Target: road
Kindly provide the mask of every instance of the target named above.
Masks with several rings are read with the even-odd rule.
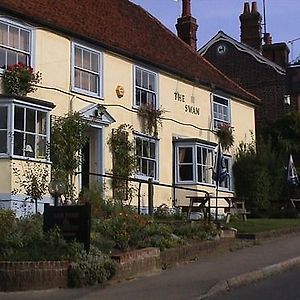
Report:
[[[241,287],[225,293],[225,294],[211,298],[211,300],[254,300],[263,300],[267,299],[272,300],[295,300],[300,299],[300,288],[299,284],[300,280],[300,268],[296,268],[285,272],[277,274],[264,280]]]

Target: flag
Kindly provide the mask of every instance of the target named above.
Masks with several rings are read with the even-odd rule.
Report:
[[[297,174],[296,168],[295,168],[293,160],[291,153],[290,155],[288,167],[288,171],[287,180],[289,184],[293,186],[297,186],[299,184],[299,180]]]
[[[223,153],[221,144],[219,143],[217,150],[217,153],[215,159],[215,163],[213,168],[213,172],[212,179],[216,181],[217,183],[217,185],[221,182],[225,180],[228,175],[224,157],[223,158]]]

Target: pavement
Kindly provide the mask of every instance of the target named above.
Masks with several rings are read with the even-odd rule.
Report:
[[[110,284],[102,287],[98,286],[79,289],[55,289],[43,291],[33,291],[0,293],[0,300],[10,300],[14,299],[31,300],[41,299],[50,300],[76,299],[83,300],[136,300],[169,300],[181,300],[212,299],[217,294],[239,286],[245,284],[267,277],[294,267],[300,267],[300,232],[292,234],[283,235],[271,240],[254,242],[254,245],[220,253],[215,253],[195,261],[179,265],[175,267],[153,274],[117,283]]]

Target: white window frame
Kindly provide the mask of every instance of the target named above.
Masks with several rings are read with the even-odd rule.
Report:
[[[72,76],[71,80],[72,84],[72,91],[82,94],[98,98],[103,98],[103,54],[101,51],[94,48],[89,47],[77,42],[72,42],[72,50],[71,48],[72,55],[71,64],[72,72]],[[85,69],[82,67],[77,67],[75,64],[75,48],[80,48],[81,50],[89,52],[90,54],[94,54],[97,56],[98,60],[98,72],[90,69]],[[97,85],[97,91],[95,92],[91,91],[91,90],[78,87],[75,86],[75,69],[88,73],[89,75],[93,75],[98,76],[98,79],[96,83]]]
[[[176,184],[184,185],[188,184],[198,185],[198,184],[208,186],[215,186],[215,182],[212,178],[213,165],[214,165],[216,153],[215,151],[215,147],[207,144],[196,142],[177,142],[175,145],[175,164],[176,162],[175,171],[175,180]],[[180,166],[185,164],[180,162],[179,149],[182,148],[192,148],[192,162],[187,164],[192,164],[192,180],[180,180]],[[233,187],[232,184],[232,157],[224,154],[224,158],[228,167],[228,172],[229,176],[220,184],[220,190],[231,191]],[[197,151],[199,147],[202,152],[202,159],[203,157],[203,151],[206,150],[210,153],[211,157],[209,160],[209,164],[203,164],[203,162],[197,162]],[[200,175],[198,171],[198,167],[202,167],[202,175],[204,169],[209,173],[208,177],[203,175],[200,179]],[[205,180],[202,179],[205,178]]]
[[[35,104],[31,103],[26,103],[22,101],[14,100],[9,101],[3,101],[0,105],[2,107],[8,107],[7,130],[7,153],[1,153],[0,157],[10,157],[20,159],[32,160],[37,161],[43,161],[47,162],[50,161],[49,153],[47,148],[50,142],[50,108]],[[31,132],[26,130],[26,119],[24,119],[24,130],[15,129],[14,127],[15,107],[20,107],[24,109],[30,109],[35,111],[35,132]],[[35,145],[34,152],[34,157],[26,156],[25,149],[25,144],[26,134],[34,135],[34,141]],[[15,133],[19,132],[23,134],[23,148],[22,150],[23,154],[21,155],[14,154]],[[37,118],[37,112],[45,113],[45,122],[46,129],[45,134],[38,133]],[[45,138],[45,156],[38,156],[37,150],[38,146],[38,140],[39,136]]]
[[[220,124],[226,124],[230,125],[231,123],[231,99],[226,97],[215,94],[211,94],[211,107],[212,125],[212,129],[214,130],[218,130]],[[216,115],[215,110],[215,106],[217,106],[221,111],[218,116]],[[227,109],[227,116],[224,112],[224,109]],[[223,101],[228,103],[227,104],[221,103],[219,103]],[[219,99],[220,102],[216,101]]]
[[[32,27],[26,24],[22,24],[4,17],[0,17],[0,23],[9,27],[9,28],[13,28],[13,27],[19,30],[19,41],[20,39],[20,30],[22,30],[28,32],[28,51],[24,50],[19,47],[13,47],[9,45],[5,45],[0,43],[0,49],[5,49],[6,52],[5,67],[4,69],[0,64],[0,73],[3,73],[4,71],[7,67],[7,51],[10,51],[19,53],[27,56],[26,66],[27,65],[33,67],[34,59],[33,60],[34,55],[33,50],[34,32]],[[19,61],[14,62],[18,64]]]
[[[159,140],[155,138],[142,134],[138,133],[134,133],[135,146],[136,144],[137,145],[137,139],[139,139],[143,142],[147,142],[152,143],[154,144],[155,156],[154,158],[151,158],[149,152],[149,156],[143,156],[143,153],[140,155],[137,154],[137,149],[138,147],[136,146],[136,157],[137,161],[141,160],[140,164],[141,164],[143,160],[148,162],[150,161],[154,163],[154,173],[152,177],[150,174],[142,174],[144,173],[138,171],[138,162],[137,164],[135,177],[140,179],[144,179],[149,180],[147,179],[151,178],[155,181],[158,181],[159,160]]]
[[[0,152],[0,157],[3,156],[8,156],[10,153],[10,147],[9,138],[10,134],[9,127],[11,115],[11,107],[7,104],[3,104],[5,105],[0,105],[0,107],[5,107],[7,109],[7,113],[6,128],[0,128],[0,132],[6,132],[6,152]]]
[[[137,90],[138,90],[147,94],[152,94],[155,98],[155,102],[154,107],[157,108],[159,107],[159,96],[158,89],[159,91],[158,82],[158,73],[140,66],[135,65],[133,69],[133,80],[134,84],[133,95],[134,100],[133,107],[138,108],[142,105],[142,101],[138,101],[137,98]],[[141,86],[137,85],[137,73],[139,70],[140,72],[148,75],[148,81],[149,79],[149,75],[154,76],[154,86],[153,90],[149,89],[149,85],[148,84],[148,88],[146,87]],[[150,104],[149,101],[145,100],[147,104]]]

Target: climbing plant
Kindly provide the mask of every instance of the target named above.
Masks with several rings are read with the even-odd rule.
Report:
[[[132,197],[135,190],[128,182],[129,181],[125,179],[133,175],[135,171],[136,165],[136,160],[134,151],[135,147],[134,142],[129,140],[129,134],[132,130],[132,126],[127,124],[122,124],[117,128],[112,130],[110,137],[109,136],[108,144],[112,153],[113,166],[112,170],[113,176],[112,182],[113,196],[115,200],[122,204],[125,200],[131,200]]]
[[[87,122],[81,117],[79,113],[73,113],[60,117],[54,118],[52,123],[51,134],[51,142],[50,149],[52,165],[52,177],[61,180],[65,185],[66,189],[64,195],[65,199],[73,201],[75,197],[75,190],[74,177],[75,173],[82,161],[81,149],[85,146],[88,140],[87,130],[88,126]]]

